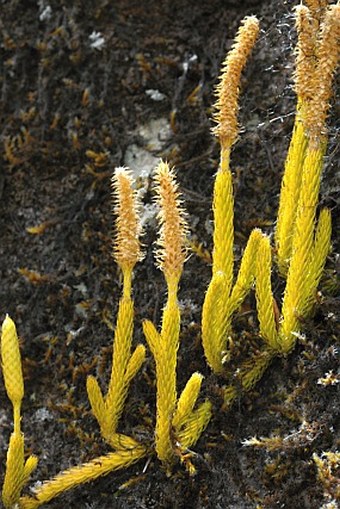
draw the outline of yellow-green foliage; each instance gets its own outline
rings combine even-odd
[[[184,247],[187,226],[185,220],[174,175],[166,163],[161,162],[155,172],[157,200],[159,204],[160,233],[156,255],[157,260],[166,280],[168,292],[167,302],[163,311],[161,330],[159,334],[151,321],[145,321],[143,325],[145,336],[156,363],[157,401],[156,436],[156,450],[158,458],[164,463],[169,465],[173,462],[176,449],[180,451],[194,444],[210,420],[211,412],[211,404],[207,401],[201,404],[197,410],[193,410],[199,393],[202,380],[202,376],[196,373],[190,378],[179,399],[177,397],[176,371],[180,329],[180,313],[177,298],[178,285],[186,255]]]
[[[258,229],[253,230],[245,247],[237,275],[234,281],[234,211],[232,173],[230,167],[231,150],[239,135],[237,122],[240,76],[258,35],[259,23],[255,17],[245,17],[232,49],[226,57],[217,91],[214,133],[220,142],[221,154],[213,194],[214,227],[211,280],[207,290],[202,311],[202,341],[207,362],[215,373],[224,375],[231,356],[232,316],[254,286],[260,335],[263,340],[263,348],[256,356],[248,359],[237,370],[237,384],[224,388],[225,408],[235,399],[240,388],[247,391],[258,381],[274,356],[289,353],[293,347],[300,330],[300,321],[311,311],[330,245],[331,218],[329,209],[322,209],[317,220],[317,209],[322,168],[327,142],[325,123],[331,91],[331,81],[339,56],[340,4],[330,6],[324,1],[307,0],[307,5],[296,8],[298,36],[296,57],[295,88],[297,95],[297,108],[294,128],[285,166],[275,236],[275,260],[281,274],[286,280],[281,312],[274,298],[271,285],[272,251],[269,238]],[[113,178],[114,204],[116,227],[113,256],[123,274],[123,290],[119,304],[114,337],[111,373],[107,391],[103,393],[95,377],[88,376],[87,391],[93,414],[98,422],[102,437],[114,450],[89,462],[73,467],[44,482],[35,489],[33,497],[21,496],[22,489],[37,464],[37,457],[31,456],[24,461],[24,438],[20,426],[20,412],[24,391],[19,345],[14,322],[7,315],[2,326],[1,347],[2,368],[6,391],[13,406],[14,429],[9,441],[2,497],[5,509],[33,509],[51,500],[62,492],[115,470],[129,466],[151,452],[153,446],[141,443],[118,431],[119,420],[123,412],[130,382],[135,377],[145,358],[145,347],[140,344],[132,351],[134,308],[132,297],[132,275],[136,263],[141,260],[139,206],[131,175],[126,168],[117,168]],[[156,398],[155,453],[168,471],[176,458],[185,463],[190,473],[195,471],[187,455],[187,449],[197,441],[211,417],[211,404],[207,400],[196,406],[203,379],[201,374],[193,372],[181,393],[177,393],[177,356],[180,340],[181,318],[177,295],[186,255],[187,226],[174,173],[164,161],[155,170],[155,188],[160,228],[156,259],[167,284],[167,299],[163,311],[160,332],[149,319],[143,322],[144,334],[155,361],[156,375]],[[326,465],[315,455],[320,480],[325,484]]]
[[[11,318],[7,315],[2,325],[1,344],[1,359],[3,375],[7,394],[13,406],[13,410],[14,430],[10,437],[6,462],[6,470],[2,493],[2,500],[6,509],[9,509],[15,506],[19,500],[22,488],[27,482],[32,471],[36,468],[38,460],[35,456],[29,456],[25,463],[24,456],[24,436],[21,432],[20,425],[20,411],[22,399],[24,395],[24,387],[19,346],[15,325]]]
[[[233,100],[238,95],[240,74],[256,38],[256,19],[246,18],[240,30],[233,48],[226,58],[217,92],[216,115],[217,126],[214,130],[221,145],[221,160],[214,187],[213,209],[214,215],[214,239],[212,278],[206,294],[202,315],[202,341],[207,361],[214,372],[218,374],[226,373],[226,363],[230,358],[229,343],[232,316],[254,283],[260,335],[264,341],[264,348],[257,358],[248,360],[238,371],[238,381],[244,390],[251,388],[261,376],[274,355],[289,353],[294,346],[300,331],[301,320],[312,310],[317,289],[330,246],[331,230],[331,217],[328,209],[322,209],[317,222],[316,217],[323,160],[327,142],[325,122],[331,93],[332,78],[339,56],[340,6],[319,5],[317,10],[313,4],[310,8],[301,5],[297,9],[298,38],[295,79],[297,98],[297,112],[283,177],[275,237],[276,259],[280,272],[287,278],[281,312],[277,308],[271,289],[271,275],[272,261],[269,239],[258,230],[252,232],[244,252],[236,282],[233,287],[233,201],[231,175],[229,164],[230,148],[237,136],[237,101]],[[237,394],[236,387],[227,387],[225,391],[225,405],[230,404]]]
[[[3,375],[7,394],[13,406],[14,420],[15,429],[19,432],[20,426],[20,412],[21,404],[24,394],[24,387],[18,338],[15,325],[11,318],[7,315],[2,325],[1,348],[1,355]]]
[[[48,502],[60,494],[72,488],[93,480],[101,476],[106,475],[111,472],[128,466],[137,461],[145,455],[145,448],[135,443],[132,449],[124,449],[98,457],[91,461],[83,464],[79,466],[73,467],[61,473],[52,479],[43,483],[40,487],[35,490],[33,498],[24,496],[20,500],[20,509],[35,509],[43,504]]]
[[[114,211],[116,215],[116,236],[113,255],[123,274],[123,295],[119,303],[113,350],[111,375],[107,394],[104,398],[97,381],[93,376],[89,376],[87,382],[87,390],[93,413],[98,421],[103,438],[113,447],[119,447],[119,441],[116,436],[118,422],[123,410],[130,382],[140,368],[145,358],[145,347],[139,344],[131,355],[131,350],[133,331],[134,307],[131,295],[131,288],[132,272],[135,265],[142,257],[139,238],[141,230],[138,214],[138,204],[136,193],[132,187],[132,179],[130,173],[124,168],[117,168],[112,180],[115,202]]]
[[[255,42],[259,28],[259,21],[254,17],[246,17],[240,29],[233,48],[228,54],[222,67],[221,79],[217,89],[217,98],[215,119],[217,123],[214,132],[218,138],[221,146],[220,166],[217,173],[215,181],[213,200],[214,222],[212,278],[204,302],[202,314],[202,338],[204,350],[208,363],[216,373],[223,373],[224,353],[227,349],[227,341],[231,317],[229,304],[233,281],[234,209],[232,183],[232,177],[229,164],[231,147],[235,143],[238,131],[237,122],[239,83],[242,70],[245,65],[249,54]]]
[[[331,228],[331,218],[329,209],[322,209],[316,224],[316,214],[323,160],[327,142],[325,122],[332,90],[332,76],[337,65],[339,54],[340,16],[340,4],[328,7],[324,6],[316,10],[301,6],[297,7],[297,18],[298,40],[295,79],[297,98],[297,108],[295,124],[282,185],[275,241],[278,255],[278,265],[283,274],[288,273],[282,308],[282,319],[280,325],[278,351],[287,354],[294,346],[300,327],[299,321],[311,311],[327,254],[330,248]]]

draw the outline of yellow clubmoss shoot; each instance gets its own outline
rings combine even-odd
[[[20,427],[20,411],[22,399],[24,395],[24,387],[22,371],[21,358],[18,339],[15,325],[11,318],[7,315],[2,325],[1,344],[1,356],[3,375],[7,394],[13,405],[14,430],[10,437],[6,462],[6,471],[2,491],[2,500],[6,509],[12,509],[18,501],[23,487],[37,464],[37,458],[30,455],[25,464],[24,457],[24,436],[21,432]]]
[[[278,214],[277,223],[275,234],[275,240],[277,252],[277,261],[279,269],[282,275],[286,276],[289,263],[292,251],[292,243],[295,224],[297,207],[301,188],[302,170],[308,142],[304,125],[297,112],[293,133],[285,163],[285,169],[282,181]]]
[[[307,150],[321,151],[322,156],[326,148],[326,129],[325,125],[332,89],[332,78],[339,59],[340,5],[332,5],[327,9],[324,3],[309,1],[308,7],[301,5],[296,8],[296,20],[298,35],[296,58],[295,85],[298,101],[296,119],[292,138],[287,157],[281,191],[276,234],[276,242],[278,258],[278,263],[281,273],[286,274],[293,247],[293,242],[300,192],[303,188],[302,175],[305,167],[305,182],[314,178],[313,174],[309,176],[311,166],[305,165],[305,160],[318,156],[310,154],[307,157]]]
[[[279,269],[282,275],[286,276],[290,258],[292,253],[292,241],[301,186],[302,172],[308,141],[306,130],[305,116],[308,112],[309,104],[315,92],[316,45],[317,39],[318,24],[307,7],[299,4],[296,8],[296,23],[298,35],[298,40],[296,50],[296,67],[294,75],[295,89],[297,96],[297,108],[293,132],[285,163],[285,169],[281,186],[280,200],[275,238],[277,250],[277,257]]]
[[[295,191],[299,188],[298,201],[294,195],[296,213],[290,237],[291,249],[285,251],[285,260],[280,246],[289,234],[279,227],[285,222],[289,227],[290,203],[287,199],[287,188],[284,177],[279,213],[277,235],[279,265],[288,264],[288,273],[282,309],[282,319],[280,327],[280,343],[282,351],[287,354],[294,345],[299,328],[299,320],[310,311],[328,252],[330,245],[331,223],[329,213],[322,211],[317,228],[315,230],[315,219],[324,154],[326,147],[326,129],[325,125],[332,89],[332,78],[338,62],[340,46],[339,40],[340,30],[340,4],[329,6],[316,20],[314,5],[309,12],[308,7],[300,7],[297,11],[297,23],[299,39],[297,57],[297,66],[295,78],[298,103],[301,107],[301,120],[300,133],[295,129],[292,142],[297,143],[297,133],[301,141],[304,137],[303,157],[295,160],[295,167],[291,170],[299,175],[299,184],[295,183]]]
[[[92,376],[87,379],[87,391],[93,412],[100,426],[103,438],[112,445],[120,417],[123,411],[129,384],[145,359],[145,348],[142,344],[138,346],[131,356],[131,350],[133,331],[134,307],[131,295],[132,272],[135,265],[142,257],[141,244],[140,245],[141,226],[138,214],[139,203],[136,192],[133,188],[133,180],[128,169],[124,168],[117,168],[112,179],[112,186],[113,190],[116,231],[113,253],[114,258],[121,269],[123,274],[123,296],[120,300],[114,338],[111,375],[107,394],[104,398],[97,382]]]
[[[156,430],[156,451],[159,458],[164,464],[169,464],[173,461],[174,453],[171,434],[172,418],[174,413],[177,398],[176,379],[177,353],[179,343],[180,321],[180,314],[177,299],[178,285],[186,255],[185,244],[187,229],[184,210],[183,211],[177,185],[173,172],[165,162],[160,162],[155,172],[155,182],[156,200],[160,207],[158,216],[160,225],[160,229],[156,252],[156,259],[159,267],[163,272],[168,286],[168,296],[166,305],[163,312],[161,332],[159,335],[150,321],[144,323],[144,331],[146,338],[155,357],[157,380],[157,407]]]
[[[20,509],[35,509],[48,502],[62,493],[84,483],[94,480],[99,477],[106,475],[115,470],[128,467],[143,457],[147,453],[145,448],[136,443],[134,448],[120,451],[101,456],[87,463],[69,469],[59,474],[51,480],[46,481],[35,490],[33,498],[25,496],[20,498]]]
[[[217,125],[213,128],[213,132],[218,139],[221,147],[220,167],[217,173],[214,188],[213,206],[214,216],[214,230],[213,273],[221,271],[226,275],[226,287],[225,296],[230,291],[233,269],[233,211],[234,205],[233,201],[232,178],[229,166],[231,146],[235,143],[238,133],[238,122],[237,118],[239,106],[239,93],[241,73],[246,63],[259,31],[259,23],[257,19],[251,16],[244,19],[236,37],[233,48],[229,51],[222,66],[220,81],[216,88],[217,101],[214,106],[215,112],[213,118]]]
[[[13,405],[14,417],[14,427],[16,431],[20,432],[20,412],[21,402],[24,395],[24,387],[21,363],[21,358],[18,339],[15,325],[11,318],[7,315],[2,325],[1,348],[1,355],[3,375],[7,394]]]
[[[303,314],[304,304],[309,297],[308,273],[313,267],[311,257],[314,241],[315,214],[317,206],[321,172],[322,168],[322,158],[323,154],[321,150],[308,150],[304,162],[302,182],[299,202],[297,210],[297,215],[295,229],[292,242],[292,250],[293,254],[289,266],[282,308],[282,320],[280,326],[280,342],[283,353],[288,353],[294,346],[296,339],[296,334],[299,330],[299,322]],[[313,273],[310,277],[314,277]]]
[[[233,281],[234,205],[232,183],[232,177],[229,165],[230,161],[230,151],[237,138],[238,130],[237,113],[238,115],[239,91],[241,74],[259,32],[259,21],[253,16],[244,19],[236,37],[233,47],[227,55],[222,67],[221,77],[216,90],[217,100],[215,104],[215,110],[214,119],[217,124],[213,130],[220,143],[221,149],[220,166],[215,179],[213,199],[214,226],[213,243],[213,255],[212,278],[207,291],[202,312],[202,339],[205,355],[210,366],[215,373],[222,373],[224,369],[223,365],[230,322],[229,301]]]
[[[223,350],[232,315],[256,279],[256,296],[261,335],[271,348],[243,365],[239,371],[240,386],[248,391],[263,373],[273,356],[273,352],[288,352],[294,344],[300,316],[308,312],[321,275],[330,243],[331,223],[329,210],[321,211],[318,224],[315,229],[315,216],[325,143],[325,124],[331,93],[331,82],[339,57],[340,5],[328,7],[327,0],[305,0],[309,8],[301,6],[297,9],[299,39],[297,51],[296,90],[298,97],[297,117],[290,151],[287,160],[282,200],[286,205],[279,213],[279,221],[286,225],[277,236],[279,251],[285,238],[289,238],[288,248],[278,255],[281,266],[289,266],[280,328],[277,336],[270,279],[271,259],[269,239],[256,230],[252,233],[245,251],[236,283],[233,288],[233,199],[231,174],[229,166],[230,150],[238,135],[237,119],[240,76],[258,33],[258,21],[253,17],[246,18],[238,34],[233,48],[226,58],[217,94],[214,132],[221,144],[221,159],[214,190],[214,235],[213,274],[204,305],[202,322],[204,347],[209,364],[217,373],[223,369]],[[94,376],[88,378],[88,392],[94,414],[101,426],[102,434],[109,444],[121,450],[66,471],[36,489],[35,498],[21,497],[19,504],[22,509],[36,508],[66,490],[116,469],[125,467],[145,455],[147,450],[131,438],[116,432],[118,420],[124,405],[128,385],[143,361],[145,353],[143,345],[139,345],[131,356],[131,345],[133,326],[133,303],[131,299],[132,270],[142,254],[139,239],[140,229],[131,177],[125,169],[117,169],[113,183],[116,199],[117,229],[114,256],[124,275],[123,297],[120,302],[116,328],[112,371],[108,394],[104,397]],[[156,257],[168,285],[168,297],[159,334],[151,322],[144,322],[144,332],[156,362],[157,390],[156,453],[166,465],[172,461],[176,447],[189,447],[199,438],[211,415],[211,405],[207,401],[194,410],[203,377],[194,372],[178,400],[176,388],[176,370],[180,323],[177,293],[186,253],[185,248],[186,224],[174,175],[166,163],[161,163],[156,171],[157,193],[160,206],[160,235]],[[5,480],[2,497],[6,508],[12,508],[18,501],[23,484],[36,464],[36,458],[30,457],[24,465],[23,436],[20,432],[20,408],[23,392],[20,354],[14,325],[7,316],[3,326],[1,352],[6,390],[14,408],[14,432],[10,439]],[[236,386],[225,389],[225,405],[237,396]],[[314,459],[320,471],[321,459],[316,456]],[[288,235],[287,224],[294,233]],[[290,208],[293,213],[287,220]]]
[[[179,344],[180,322],[180,314],[177,299],[178,285],[186,255],[186,240],[187,226],[186,221],[173,171],[169,167],[167,163],[161,162],[155,171],[156,193],[156,198],[160,208],[158,216],[160,225],[160,230],[156,255],[159,268],[163,271],[168,286],[168,297],[163,313],[161,330],[160,334],[149,320],[144,321],[143,326],[144,333],[156,363],[157,400],[156,433],[156,452],[158,457],[168,469],[171,465],[178,451],[196,442],[211,417],[211,406],[209,402],[205,402],[193,411],[198,395],[203,377],[197,373],[193,374],[177,402],[176,382],[177,352]],[[181,451],[179,458],[183,459]]]

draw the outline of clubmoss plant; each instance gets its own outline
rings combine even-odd
[[[176,378],[177,358],[177,353],[179,345],[180,323],[180,313],[177,298],[178,287],[186,255],[185,246],[187,227],[175,178],[173,173],[169,168],[168,164],[161,162],[157,168],[155,174],[157,199],[160,209],[159,215],[160,233],[156,255],[159,267],[163,272],[167,285],[167,302],[163,311],[161,330],[159,334],[152,322],[146,320],[143,325],[144,333],[156,363],[157,399],[156,440],[156,448],[157,456],[165,465],[169,466],[173,463],[176,452],[180,454],[195,443],[210,420],[211,414],[211,403],[205,400],[195,411],[194,406],[198,397],[203,377],[198,373],[194,373],[188,381],[179,398],[177,398]]]
[[[138,345],[131,355],[131,350],[133,330],[134,307],[131,295],[133,270],[136,264],[142,257],[140,239],[141,229],[138,214],[138,202],[136,194],[132,186],[132,179],[128,170],[124,168],[116,168],[112,181],[114,200],[114,212],[116,216],[116,235],[114,246],[113,255],[123,274],[123,294],[119,304],[114,339],[111,374],[107,393],[104,397],[97,381],[92,375],[87,378],[87,391],[93,414],[98,422],[103,438],[115,451],[99,457],[91,461],[64,471],[52,479],[41,484],[34,492],[34,497],[20,497],[20,507],[26,509],[34,509],[56,497],[61,493],[81,484],[88,482],[117,469],[124,468],[130,465],[146,455],[148,449],[134,439],[117,431],[118,423],[123,411],[130,382],[142,365],[145,355],[145,349],[144,345]],[[15,370],[20,369],[17,361]],[[5,509],[13,507],[13,505],[7,505]],[[21,488],[16,495],[20,495]]]
[[[301,329],[301,323],[312,310],[327,255],[330,249],[331,229],[331,218],[329,209],[322,209],[316,220],[321,173],[327,141],[325,122],[332,90],[332,79],[339,57],[340,5],[327,6],[310,2],[312,9],[302,5],[296,9],[298,37],[296,57],[295,87],[298,99],[295,123],[286,162],[281,191],[275,238],[276,259],[280,272],[286,279],[282,308],[279,312],[271,287],[272,254],[268,237],[256,229],[251,234],[243,255],[238,275],[233,287],[233,196],[229,164],[230,150],[237,137],[237,110],[240,74],[256,38],[257,22],[252,18],[246,18],[237,36],[235,45],[226,58],[218,87],[215,118],[217,125],[214,130],[221,147],[221,160],[214,187],[213,211],[214,215],[214,238],[212,278],[205,297],[202,316],[202,342],[208,363],[216,374],[226,374],[230,352],[229,343],[232,315],[255,284],[255,291],[260,335],[264,342],[263,350],[255,358],[251,358],[239,367],[237,379],[243,390],[249,390],[261,377],[274,355],[287,355],[293,348]],[[229,406],[238,394],[238,387],[232,385],[224,389],[225,406]]]
[[[254,286],[260,335],[263,341],[262,351],[239,366],[237,378],[241,386],[231,385],[224,388],[224,403],[227,408],[242,389],[249,390],[260,378],[274,356],[288,354],[294,346],[301,327],[301,320],[311,312],[327,254],[330,248],[331,220],[329,209],[322,209],[316,218],[323,159],[327,146],[326,121],[332,78],[339,56],[340,4],[329,6],[327,1],[307,0],[306,5],[296,8],[298,39],[296,54],[295,88],[297,95],[297,107],[294,128],[285,166],[273,250],[269,237],[256,228],[252,231],[245,248],[237,275],[234,282],[234,210],[232,175],[230,167],[231,150],[238,137],[238,113],[240,76],[258,35],[259,23],[255,17],[245,17],[232,49],[225,59],[217,92],[213,129],[221,148],[220,163],[215,182],[213,200],[214,226],[211,280],[206,294],[202,312],[202,342],[207,363],[217,375],[224,376],[232,354],[230,337],[233,315]],[[71,467],[35,488],[33,496],[21,496],[22,490],[37,463],[35,455],[24,461],[24,438],[20,426],[20,412],[24,389],[18,338],[13,321],[7,316],[2,326],[1,347],[2,368],[6,391],[13,406],[14,429],[9,442],[2,498],[5,509],[35,509],[67,490],[129,465],[154,452],[168,472],[177,458],[184,463],[191,474],[195,471],[185,452],[196,442],[211,418],[211,404],[206,399],[196,407],[203,379],[200,373],[193,373],[179,396],[177,392],[177,356],[180,340],[180,313],[177,297],[179,284],[186,256],[187,223],[174,173],[165,162],[160,162],[155,172],[155,191],[159,209],[160,232],[155,257],[167,284],[167,299],[163,311],[160,332],[149,319],[143,322],[144,334],[155,361],[156,373],[156,406],[155,443],[144,444],[119,431],[119,423],[127,397],[130,383],[142,365],[145,355],[145,346],[139,345],[132,351],[134,308],[132,296],[132,276],[135,265],[142,258],[137,198],[130,173],[124,168],[118,168],[113,176],[114,210],[116,217],[116,232],[113,255],[123,274],[123,291],[119,304],[114,337],[111,375],[105,395],[94,376],[87,378],[87,391],[93,414],[99,424],[101,435],[113,451],[78,466]],[[274,298],[271,285],[273,257],[286,283],[281,312]],[[323,482],[325,465],[315,456],[320,478]]]
[[[13,407],[13,413],[14,429],[10,437],[6,462],[6,470],[2,492],[2,500],[6,509],[12,508],[18,503],[23,486],[27,483],[30,476],[33,471],[37,466],[38,460],[36,456],[30,455],[25,462],[24,457],[24,436],[21,430],[21,405],[24,394],[24,385],[21,364],[21,358],[18,339],[15,325],[11,318],[7,315],[2,325],[1,346],[1,358],[2,368],[6,391]]]
[[[131,350],[133,331],[134,307],[131,295],[131,287],[133,268],[142,257],[141,247],[139,239],[141,232],[141,228],[138,215],[138,204],[136,193],[132,187],[132,179],[128,171],[124,168],[117,168],[112,179],[112,183],[115,201],[114,210],[116,217],[116,238],[114,244],[113,257],[123,273],[123,295],[119,303],[113,348],[112,368],[108,391],[104,399],[97,381],[92,375],[87,378],[87,390],[93,413],[98,421],[103,438],[113,447],[117,447],[121,444],[122,436],[117,433],[118,422],[123,411],[129,385],[144,361],[145,355],[145,348],[142,344],[138,345],[131,355]]]

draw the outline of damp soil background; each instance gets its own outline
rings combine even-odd
[[[284,159],[292,126],[295,101],[292,85],[294,22],[291,9],[296,2],[270,1],[110,1],[11,1],[1,2],[0,29],[1,150],[0,185],[0,304],[1,320],[7,312],[16,322],[21,340],[25,382],[22,425],[27,449],[39,457],[39,465],[30,484],[47,479],[66,468],[108,452],[89,409],[85,386],[87,374],[96,374],[104,388],[109,376],[113,324],[121,289],[119,273],[112,259],[112,226],[110,179],[114,166],[122,165],[130,145],[144,145],[137,129],[154,119],[169,119],[172,134],[164,142],[160,155],[176,166],[193,237],[211,251],[211,199],[213,179],[218,163],[218,145],[210,134],[213,93],[221,63],[243,16],[256,13],[261,21],[261,35],[242,79],[241,135],[232,157],[235,188],[236,266],[251,229],[257,226],[269,233],[273,232]],[[253,391],[240,397],[229,412],[221,412],[220,387],[227,382],[213,377],[205,363],[199,337],[200,311],[211,270],[206,260],[193,254],[187,262],[181,284],[182,332],[178,368],[179,390],[196,369],[205,375],[203,395],[213,399],[214,417],[191,456],[198,473],[191,478],[179,464],[168,478],[155,457],[74,490],[49,503],[50,508],[230,508],[281,507],[318,508],[331,500],[332,484],[328,490],[318,481],[312,454],[335,450],[339,445],[339,384],[323,386],[317,381],[336,368],[339,331],[339,298],[329,290],[336,285],[339,244],[339,169],[336,165],[337,148],[334,110],[322,190],[322,203],[333,208],[333,253],[329,256],[323,292],[313,318],[304,324],[306,335],[287,359],[277,359]],[[136,270],[133,287],[136,307],[135,342],[144,341],[140,324],[144,317],[159,322],[166,291],[162,275],[155,267],[151,248],[156,236],[155,222],[148,222],[145,235],[146,257]],[[150,354],[133,383],[119,430],[152,445],[155,410],[154,362]],[[234,320],[234,341],[240,358],[253,355],[259,347],[253,298],[249,298]],[[10,403],[0,383],[0,453],[2,477],[7,443],[12,427]],[[243,439],[275,435],[284,438],[273,451],[242,446]],[[273,271],[273,285],[279,301],[284,284]],[[152,204],[152,184],[148,181],[143,205]]]

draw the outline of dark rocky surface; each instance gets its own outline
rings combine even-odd
[[[225,52],[229,48],[241,19],[248,14],[257,14],[261,22],[261,35],[243,77],[240,120],[242,131],[232,159],[235,182],[235,255],[237,261],[253,226],[259,226],[269,233],[274,230],[283,165],[292,125],[295,101],[292,85],[294,26],[291,1],[161,1],[28,1],[10,0],[1,2],[0,27],[1,148],[0,185],[0,319],[8,312],[16,323],[21,340],[25,382],[22,425],[27,449],[39,457],[39,465],[31,483],[49,478],[61,470],[107,452],[88,406],[85,386],[87,374],[96,374],[104,388],[109,376],[113,324],[120,292],[119,274],[111,256],[111,223],[110,176],[115,166],[122,165],[130,146],[143,144],[137,130],[154,119],[171,119],[172,132],[157,155],[165,157],[176,167],[194,238],[211,250],[211,198],[213,178],[218,162],[218,146],[210,133],[213,90]],[[339,292],[326,290],[336,281],[339,246],[339,173],[334,109],[330,122],[330,140],[322,187],[322,203],[333,208],[333,250],[328,261],[325,288],[313,318],[305,323],[305,337],[288,358],[275,360],[253,392],[241,396],[230,411],[222,413],[219,389],[224,384],[207,369],[199,339],[200,310],[210,276],[210,266],[194,254],[186,264],[179,297],[183,303],[182,336],[178,367],[179,389],[196,369],[206,375],[202,394],[213,399],[214,417],[195,449],[196,476],[192,478],[178,465],[169,479],[155,458],[72,491],[49,503],[50,508],[150,509],[211,508],[318,508],[328,501],[311,455],[339,447],[339,384],[324,386],[316,382],[338,366],[339,344]],[[166,292],[161,273],[155,268],[151,247],[157,233],[150,222],[143,242],[148,248],[146,258],[136,269],[134,281],[136,312],[135,342],[143,341],[141,319],[150,318],[158,323]],[[119,430],[152,444],[155,407],[154,364],[150,354],[132,386]],[[251,297],[234,320],[235,338],[253,352],[259,344],[254,303]],[[12,428],[11,409],[1,381],[0,388],[0,468],[3,473],[7,443]],[[242,446],[245,438],[274,436],[285,438],[275,451]],[[284,283],[273,270],[273,284],[279,301]],[[152,100],[150,89],[164,94],[161,101]],[[146,206],[152,202],[151,185],[143,198]],[[26,229],[40,225],[39,235]]]

